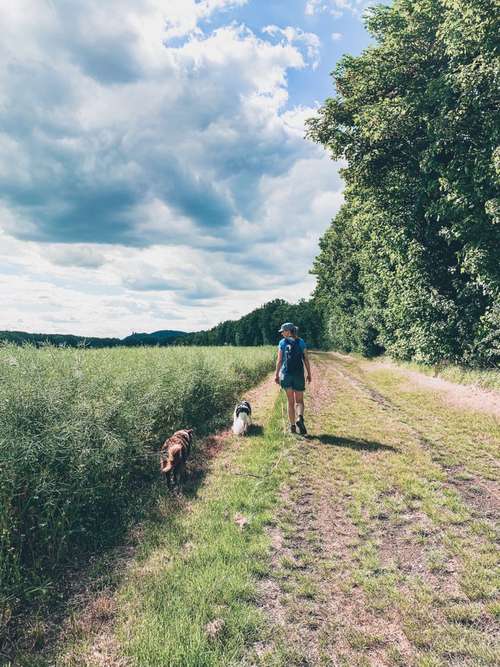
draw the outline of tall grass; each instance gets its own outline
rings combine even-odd
[[[179,427],[194,427],[199,435],[223,424],[236,397],[272,369],[274,352],[271,348],[149,348],[94,350],[3,346],[0,351],[0,621],[5,620],[18,605],[50,593],[55,577],[63,565],[82,559],[92,551],[113,543],[148,498],[148,487],[158,475],[157,451],[164,438]]]

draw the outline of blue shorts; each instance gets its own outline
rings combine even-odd
[[[280,376],[280,386],[284,389],[292,389],[296,391],[305,391],[305,379],[303,370],[293,373],[286,373]]]

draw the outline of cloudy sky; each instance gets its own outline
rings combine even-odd
[[[0,329],[122,336],[131,332],[164,329],[197,330],[240,315],[276,296],[294,301],[311,293],[314,281],[308,274],[320,237],[343,199],[337,167],[320,148],[304,140],[304,121],[332,91],[329,73],[343,52],[358,53],[370,42],[360,19],[368,0],[17,0],[0,3],[0,222]]]

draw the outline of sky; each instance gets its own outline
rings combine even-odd
[[[190,331],[208,328],[223,320],[237,318],[275,297],[294,302],[311,294],[315,279],[309,273],[321,237],[341,204],[343,187],[338,168],[322,148],[304,139],[304,122],[333,91],[329,74],[343,53],[359,54],[370,42],[361,18],[369,0],[20,0],[0,3],[0,304],[0,329],[122,337],[134,331],[169,329]]]

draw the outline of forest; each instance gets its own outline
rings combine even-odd
[[[280,338],[278,330],[283,322],[290,321],[296,323],[299,327],[299,335],[304,338],[309,346],[317,348],[322,347],[323,333],[323,320],[314,300],[302,300],[295,304],[291,304],[282,299],[274,299],[237,320],[227,320],[208,330],[188,334],[176,340],[175,344],[186,345],[237,345],[250,346],[274,344],[278,342]]]
[[[372,355],[384,351],[396,358],[430,363],[448,362],[489,367],[500,360],[500,241],[498,179],[500,164],[499,133],[498,11],[494,0],[397,0],[390,6],[378,6],[369,12],[365,24],[376,42],[357,57],[345,55],[332,73],[335,92],[308,122],[308,137],[324,146],[335,160],[344,160],[345,202],[320,241],[320,251],[312,268],[318,283],[313,297],[324,318],[324,343],[337,349]]]

